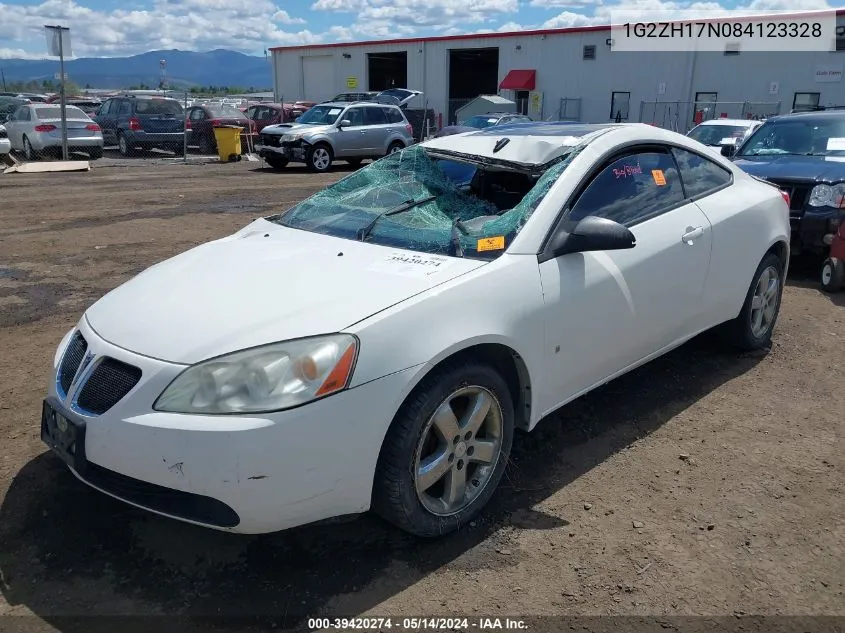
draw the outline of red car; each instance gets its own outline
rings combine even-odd
[[[260,132],[266,126],[292,122],[313,106],[316,103],[304,101],[298,101],[294,103],[264,103],[251,105],[246,111],[246,116],[255,123],[256,132]]]
[[[830,242],[830,251],[829,256],[825,261],[822,268],[822,288],[827,292],[836,292],[842,289],[845,284],[845,217],[842,217],[836,234],[829,234],[825,236],[825,242]]]
[[[243,128],[241,141],[244,153],[247,146],[246,135],[254,133],[255,125],[245,114],[233,106],[209,104],[190,107],[186,114],[187,121],[186,128],[190,131],[189,144],[193,146],[199,146],[201,152],[207,154],[216,153],[217,149],[214,128],[221,126],[236,125]]]

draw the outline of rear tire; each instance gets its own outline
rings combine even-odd
[[[183,145],[177,145],[172,147],[173,152],[177,157],[181,157],[185,155],[185,149]]]
[[[129,143],[124,134],[119,133],[117,137],[119,153],[125,157],[130,157],[133,153],[133,147]]]
[[[785,263],[775,253],[769,253],[763,258],[755,272],[740,314],[734,319],[725,324],[722,329],[727,342],[740,351],[752,351],[761,349],[770,345],[773,331],[779,312],[783,289],[783,272]]]
[[[212,138],[208,136],[204,136],[200,139],[199,146],[200,152],[203,154],[213,154],[217,152],[216,141]]]
[[[289,160],[284,158],[272,156],[266,156],[264,159],[267,164],[273,169],[280,170],[284,169],[289,163]]]
[[[387,155],[389,155],[397,152],[402,150],[406,147],[402,142],[398,141],[393,141],[389,146],[387,151]]]
[[[319,143],[309,148],[306,155],[306,161],[310,170],[319,173],[327,172],[331,167],[333,160],[333,154],[330,146],[324,143]]]
[[[23,138],[23,150],[24,156],[27,161],[33,161],[38,159],[38,157],[33,149],[29,140],[25,135]]]
[[[448,362],[425,378],[405,401],[391,424],[383,443],[375,476],[372,509],[383,518],[409,533],[423,537],[437,537],[458,529],[473,519],[487,504],[495,492],[507,466],[514,434],[514,412],[510,389],[501,375],[491,367],[475,359]],[[481,411],[480,415],[470,415],[474,411]]]
[[[821,281],[822,288],[825,292],[832,293],[840,291],[845,283],[845,261],[834,257],[830,257],[824,261],[822,268]]]

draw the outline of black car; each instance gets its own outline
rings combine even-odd
[[[730,146],[723,146],[722,154],[732,156],[736,164],[747,173],[774,184],[789,194],[792,237],[792,253],[797,254],[803,252],[822,255],[828,250],[823,236],[836,232],[839,224],[845,217],[845,111],[824,111],[791,114],[770,118],[735,150]]]

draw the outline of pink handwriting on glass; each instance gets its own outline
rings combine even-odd
[[[624,165],[620,168],[614,168],[613,172],[617,179],[643,173],[641,167],[639,163],[635,165]]]

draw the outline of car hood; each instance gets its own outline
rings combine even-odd
[[[87,322],[103,339],[130,351],[171,362],[189,364],[225,353],[273,342],[320,334],[338,332],[374,314],[440,284],[485,265],[482,261],[424,254],[291,229],[260,219],[233,235],[197,247],[151,267],[104,296],[86,311]]]
[[[782,179],[827,182],[833,182],[845,180],[845,157],[817,156],[782,156],[749,156],[739,157],[735,160],[735,164],[747,173],[760,178],[777,180]]]
[[[262,133],[268,132],[282,135],[286,134],[305,133],[309,134],[325,132],[331,128],[331,125],[323,125],[292,123],[283,123],[269,126],[263,129]]]

